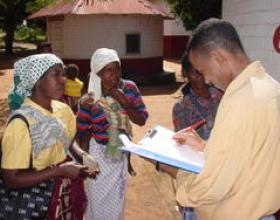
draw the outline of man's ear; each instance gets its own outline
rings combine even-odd
[[[227,59],[226,55],[224,51],[219,49],[215,49],[217,50],[212,50],[210,53],[211,58],[220,66],[223,66],[225,63]]]

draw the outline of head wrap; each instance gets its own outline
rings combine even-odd
[[[36,55],[32,55],[22,59],[18,61],[14,64],[14,84],[8,96],[9,106],[11,110],[15,110],[19,108],[23,102],[24,98],[32,95],[32,90],[34,86],[41,76],[43,76],[46,71],[51,67],[56,64],[63,64],[62,60],[53,54],[40,54]]]
[[[112,49],[104,48],[100,48],[95,51],[91,58],[91,62],[90,64],[91,70],[89,84],[88,88],[88,92],[94,92],[95,100],[99,100],[102,95],[101,78],[96,74],[101,70],[108,64],[112,62],[118,62],[120,65],[120,60],[116,51]]]

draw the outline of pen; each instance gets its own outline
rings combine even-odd
[[[188,127],[186,128],[189,129],[193,129],[194,130],[200,127],[206,123],[206,120],[204,119],[202,119],[200,120]]]

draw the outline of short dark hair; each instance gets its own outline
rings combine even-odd
[[[214,18],[209,18],[211,19],[206,20],[199,24],[199,26],[194,30],[190,39],[188,43],[188,50],[198,50],[203,49],[207,51],[214,49],[221,48],[227,50],[228,52],[235,53],[244,52],[244,50],[241,41],[237,32],[233,25],[229,22]]]
[[[66,76],[75,77],[77,77],[79,74],[79,67],[75,64],[68,64],[65,68],[65,72]]]
[[[190,71],[193,67],[192,66],[192,65],[189,60],[188,55],[188,51],[186,50],[183,55],[182,54],[181,61],[182,69],[186,72]]]
[[[50,42],[43,42],[37,45],[37,50],[38,52],[42,52],[44,48],[50,48],[51,50],[52,46]]]

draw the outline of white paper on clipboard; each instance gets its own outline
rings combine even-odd
[[[140,140],[138,144],[135,144],[131,142],[126,138],[120,134],[120,138],[125,146],[120,150],[128,151],[139,155],[145,157],[156,160],[160,162],[168,164],[182,169],[196,173],[200,172],[204,164],[204,156],[202,152],[192,150],[189,146],[185,145],[178,145],[172,138],[175,133],[168,129],[158,125],[156,125]]]

